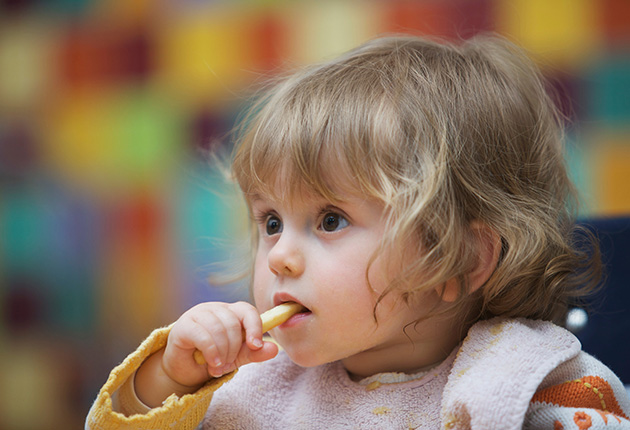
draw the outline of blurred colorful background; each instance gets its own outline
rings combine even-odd
[[[239,199],[208,161],[208,150],[219,145],[230,147],[226,135],[258,86],[270,77],[306,63],[328,59],[372,37],[386,33],[433,34],[449,38],[468,37],[479,32],[496,31],[529,49],[559,94],[558,102],[572,123],[568,133],[570,170],[583,195],[582,217],[630,215],[630,4],[629,0],[525,0],[321,1],[85,0],[0,0],[0,429],[80,429],[90,405],[112,367],[122,360],[153,328],[171,323],[185,309],[202,300],[248,298],[244,286],[212,287],[208,281],[214,263],[241,258],[232,248],[245,240],[245,219]]]

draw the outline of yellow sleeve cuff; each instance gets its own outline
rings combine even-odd
[[[129,416],[137,414],[146,414],[152,409],[142,402],[138,397],[135,390],[135,379],[136,371],[123,383],[119,390],[112,393],[112,407],[114,411],[119,412],[126,416]]]
[[[213,393],[224,383],[232,378],[235,372],[223,376],[217,379],[212,379],[196,392],[179,397],[174,394],[168,397],[161,407],[151,409],[144,413],[138,413],[144,410],[131,405],[134,401],[130,401],[128,389],[118,393],[124,397],[120,401],[123,410],[119,413],[113,409],[112,397],[135,373],[145,359],[165,346],[171,326],[154,330],[144,342],[118,366],[113,369],[101,390],[88,415],[86,422],[86,429],[93,430],[122,430],[127,429],[144,430],[160,428],[185,429],[194,430],[203,418],[211,401]]]

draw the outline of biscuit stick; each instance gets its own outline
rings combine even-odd
[[[266,311],[260,315],[262,322],[262,332],[264,333],[287,321],[291,316],[304,310],[305,308],[301,305],[294,302],[286,302]],[[195,350],[193,356],[195,360],[198,364],[207,364],[200,350]]]

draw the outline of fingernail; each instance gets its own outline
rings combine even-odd
[[[214,359],[214,367],[217,368],[221,366],[222,366],[222,362],[220,358],[218,358],[218,357]]]
[[[220,367],[212,370],[210,374],[214,377],[217,378],[222,376],[233,371],[235,367],[232,365],[225,365],[227,366]]]
[[[261,339],[257,338],[253,338],[252,343],[255,347],[260,348],[263,346],[263,343]]]

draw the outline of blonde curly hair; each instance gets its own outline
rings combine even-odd
[[[341,183],[346,190],[383,202],[388,211],[388,232],[379,251],[389,251],[398,274],[384,294],[396,290],[408,295],[458,278],[460,291],[455,309],[471,298],[467,292],[466,275],[476,263],[478,241],[472,240],[471,222],[480,221],[500,237],[501,254],[496,268],[475,297],[480,303],[478,318],[497,316],[523,317],[561,321],[568,305],[596,288],[600,273],[597,244],[586,234],[576,234],[575,220],[576,196],[564,165],[562,117],[548,94],[539,70],[523,51],[505,39],[491,34],[456,43],[409,36],[392,36],[375,39],[334,60],[307,68],[277,83],[244,118],[235,147],[232,171],[246,197],[258,192],[288,199],[306,188],[334,201]],[[409,263],[399,264],[412,251],[418,256]],[[279,178],[290,187],[277,188]]]

